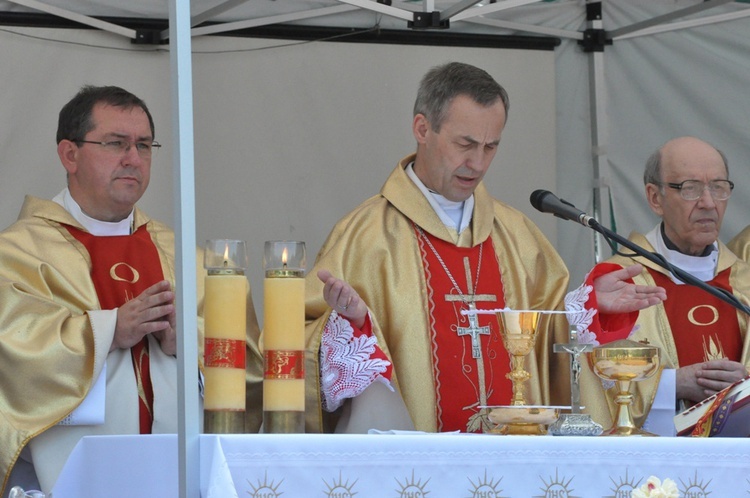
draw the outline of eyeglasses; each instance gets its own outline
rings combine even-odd
[[[104,148],[104,150],[113,154],[114,155],[123,155],[129,151],[132,146],[135,146],[137,152],[140,157],[144,159],[147,159],[152,157],[154,150],[158,150],[162,145],[155,141],[149,142],[134,142],[134,143],[124,140],[102,141],[76,140],[71,140],[76,143],[82,143],[98,145]]]
[[[680,183],[658,183],[661,185],[665,185],[680,192],[681,197],[685,200],[692,201],[698,200],[702,196],[704,191],[707,189],[714,200],[725,200],[730,197],[735,184],[728,180],[712,180],[707,184],[698,180],[686,180]]]

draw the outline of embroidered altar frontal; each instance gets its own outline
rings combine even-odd
[[[261,435],[201,435],[201,496],[208,498],[235,496],[258,498],[296,497],[419,498],[537,498],[625,498],[651,476],[671,479],[678,485],[680,496],[730,498],[750,495],[750,440],[737,438],[629,438],[477,435],[463,434],[369,435]],[[54,491],[54,498],[121,497],[145,496],[178,497],[177,436],[171,435],[86,437],[77,447]]]

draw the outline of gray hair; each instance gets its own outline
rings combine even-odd
[[[661,173],[662,147],[661,147],[650,155],[646,162],[645,168],[643,176],[644,185],[653,184],[661,186],[662,182]],[[714,147],[721,157],[727,173],[727,179],[729,176],[728,163],[728,159],[724,152],[719,149]]]
[[[465,95],[471,98],[478,104],[488,107],[496,103],[499,98],[502,102],[507,116],[509,109],[509,98],[506,90],[499,84],[485,71],[465,63],[452,62],[439,66],[433,67],[423,78],[420,85],[414,107],[414,117],[418,114],[424,115],[434,131],[439,132],[450,105],[454,98],[460,95]]]

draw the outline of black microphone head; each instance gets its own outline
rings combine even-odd
[[[532,206],[536,209],[540,211],[545,212],[542,205],[544,198],[548,195],[552,193],[542,189],[538,189],[533,192],[530,197],[530,202]]]

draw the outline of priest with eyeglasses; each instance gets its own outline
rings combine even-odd
[[[640,256],[624,253],[596,266],[587,279],[594,284],[597,276],[615,269],[640,264],[644,270],[632,279],[635,284],[660,287],[666,290],[666,300],[654,306],[627,314],[600,314],[590,330],[596,342],[602,344],[626,337],[660,347],[663,367],[676,369],[676,409],[681,410],[701,401],[746,376],[750,365],[750,341],[748,316],[714,295],[682,282],[662,267]],[[726,155],[712,145],[698,138],[686,136],[670,140],[650,156],[645,166],[644,179],[646,199],[652,211],[662,219],[646,234],[632,233],[628,239],[647,250],[660,254],[670,263],[704,282],[732,294],[744,303],[750,302],[750,265],[739,258],[717,238],[734,184],[730,179]],[[582,401],[597,422],[610,427],[613,397],[600,388],[601,383],[588,368],[582,374]],[[637,383],[633,416],[637,425],[641,425],[649,413],[661,375]],[[596,293],[591,293],[588,306],[595,306]]]

